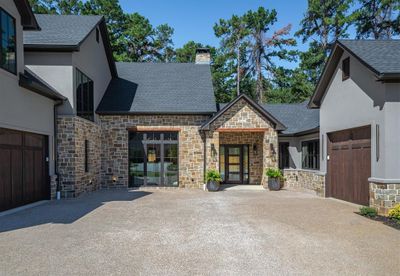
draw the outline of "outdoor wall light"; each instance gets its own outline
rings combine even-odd
[[[112,176],[112,180],[114,184],[117,180],[117,176]]]
[[[274,144],[272,143],[270,143],[270,150],[275,156],[276,152],[274,146]]]
[[[256,156],[257,154],[258,148],[256,144],[253,144],[253,152]]]
[[[211,145],[211,153],[212,157],[215,157],[217,153],[216,150],[215,145],[213,142]]]

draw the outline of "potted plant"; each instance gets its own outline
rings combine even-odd
[[[284,179],[283,176],[282,172],[279,169],[275,168],[268,168],[266,172],[266,174],[268,177],[268,186],[269,190],[273,191],[277,191],[281,189],[282,183]]]
[[[212,169],[210,170],[208,170],[206,174],[206,186],[208,191],[218,191],[220,186],[220,183],[222,180],[220,173],[216,170]]]

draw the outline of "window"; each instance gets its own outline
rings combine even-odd
[[[93,81],[80,71],[76,68],[76,97],[77,111],[77,115],[90,121],[94,121],[94,110],[93,95],[94,85]]]
[[[281,142],[283,143],[279,143],[279,168],[282,169],[289,168],[289,143],[287,142]]]
[[[15,19],[8,14],[7,12],[0,8],[0,20],[1,24],[0,41],[0,67],[9,72],[16,74],[17,69],[16,68],[16,26]]]
[[[303,169],[307,169],[318,170],[319,168],[319,142],[318,140],[315,140],[311,141],[306,141],[302,142],[302,167]]]
[[[98,44],[99,42],[99,30],[100,29],[96,28],[96,40]]]
[[[84,159],[85,165],[85,172],[89,172],[88,156],[89,152],[89,141],[87,140],[85,140],[84,150],[85,152],[85,161]]]
[[[343,81],[348,79],[350,76],[350,59],[349,57],[345,59],[342,62],[342,79]]]

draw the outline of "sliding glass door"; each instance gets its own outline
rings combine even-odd
[[[178,168],[178,132],[130,132],[129,137],[129,187],[150,186],[159,186],[178,187],[178,177],[179,173]]]

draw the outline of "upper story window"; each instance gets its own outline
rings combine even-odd
[[[310,141],[306,141],[302,142],[302,168],[305,169],[319,170],[320,165],[319,154],[319,141],[317,140],[314,140]]]
[[[94,121],[94,101],[93,97],[94,91],[94,84],[92,80],[83,73],[76,68],[76,97],[77,111],[77,115],[90,121]]]
[[[348,57],[346,58],[342,61],[342,79],[343,81],[348,79],[350,76],[350,58]]]
[[[16,75],[17,68],[16,63],[16,22],[14,18],[4,10],[0,8],[0,20],[1,24],[0,41],[0,67]]]

